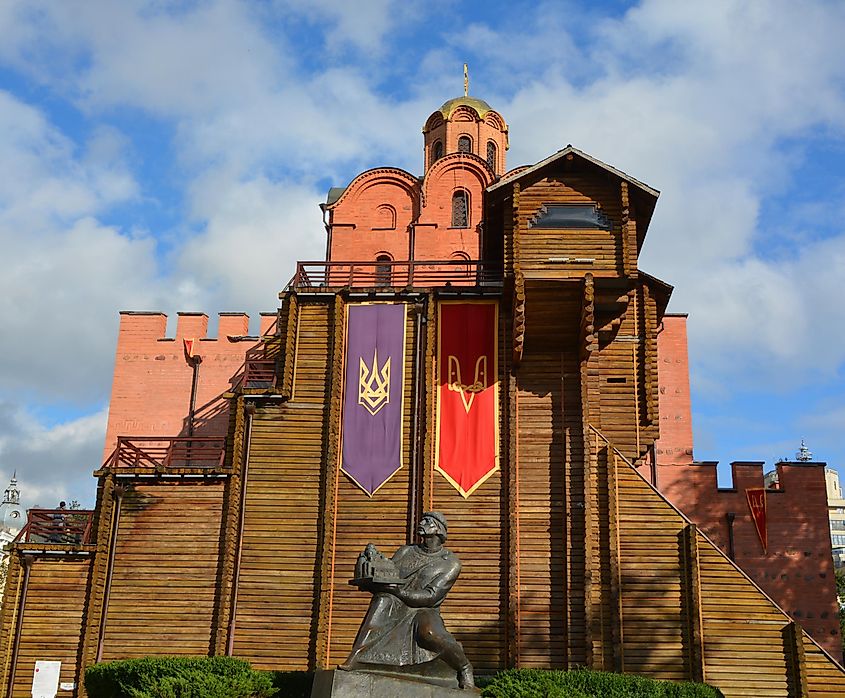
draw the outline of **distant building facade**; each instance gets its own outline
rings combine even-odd
[[[837,569],[845,566],[845,500],[841,486],[839,472],[826,467],[825,472],[826,487],[830,532],[832,544],[834,565]]]

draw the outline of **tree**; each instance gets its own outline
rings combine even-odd
[[[843,646],[843,651],[845,651],[845,569],[836,569],[835,572],[836,590],[838,599],[839,607],[840,638]]]

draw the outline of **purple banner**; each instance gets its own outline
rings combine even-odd
[[[342,470],[371,497],[402,465],[402,433],[406,304],[349,304],[347,308],[347,321],[342,433]]]

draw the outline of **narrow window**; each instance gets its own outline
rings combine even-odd
[[[452,200],[452,219],[451,226],[455,228],[464,228],[468,227],[468,193],[463,190],[456,190],[453,195]]]
[[[375,287],[390,287],[392,278],[392,260],[390,256],[385,254],[377,256],[375,268]]]
[[[490,168],[495,171],[496,169],[496,164],[497,148],[495,143],[492,140],[487,142],[487,162]]]
[[[431,162],[432,164],[438,160],[443,157],[443,145],[442,141],[438,140],[433,143],[432,150]]]
[[[458,278],[462,277],[466,278],[470,277],[469,255],[463,251],[456,251],[451,254],[450,258],[455,264],[452,269],[452,270]]]
[[[376,229],[395,229],[396,225],[396,211],[390,204],[380,204],[376,210]]]
[[[458,153],[470,153],[472,150],[472,144],[471,139],[467,136],[460,136],[458,140]]]

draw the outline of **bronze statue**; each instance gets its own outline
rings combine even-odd
[[[458,686],[465,689],[474,688],[473,670],[459,642],[446,630],[438,609],[461,572],[461,565],[457,556],[442,545],[447,539],[447,518],[439,512],[426,512],[416,530],[421,539],[420,544],[403,546],[389,559],[380,554],[371,543],[367,546],[356,563],[356,578],[349,582],[371,593],[373,597],[348,659],[341,669],[393,672],[400,671],[425,681],[439,660],[456,672]]]

